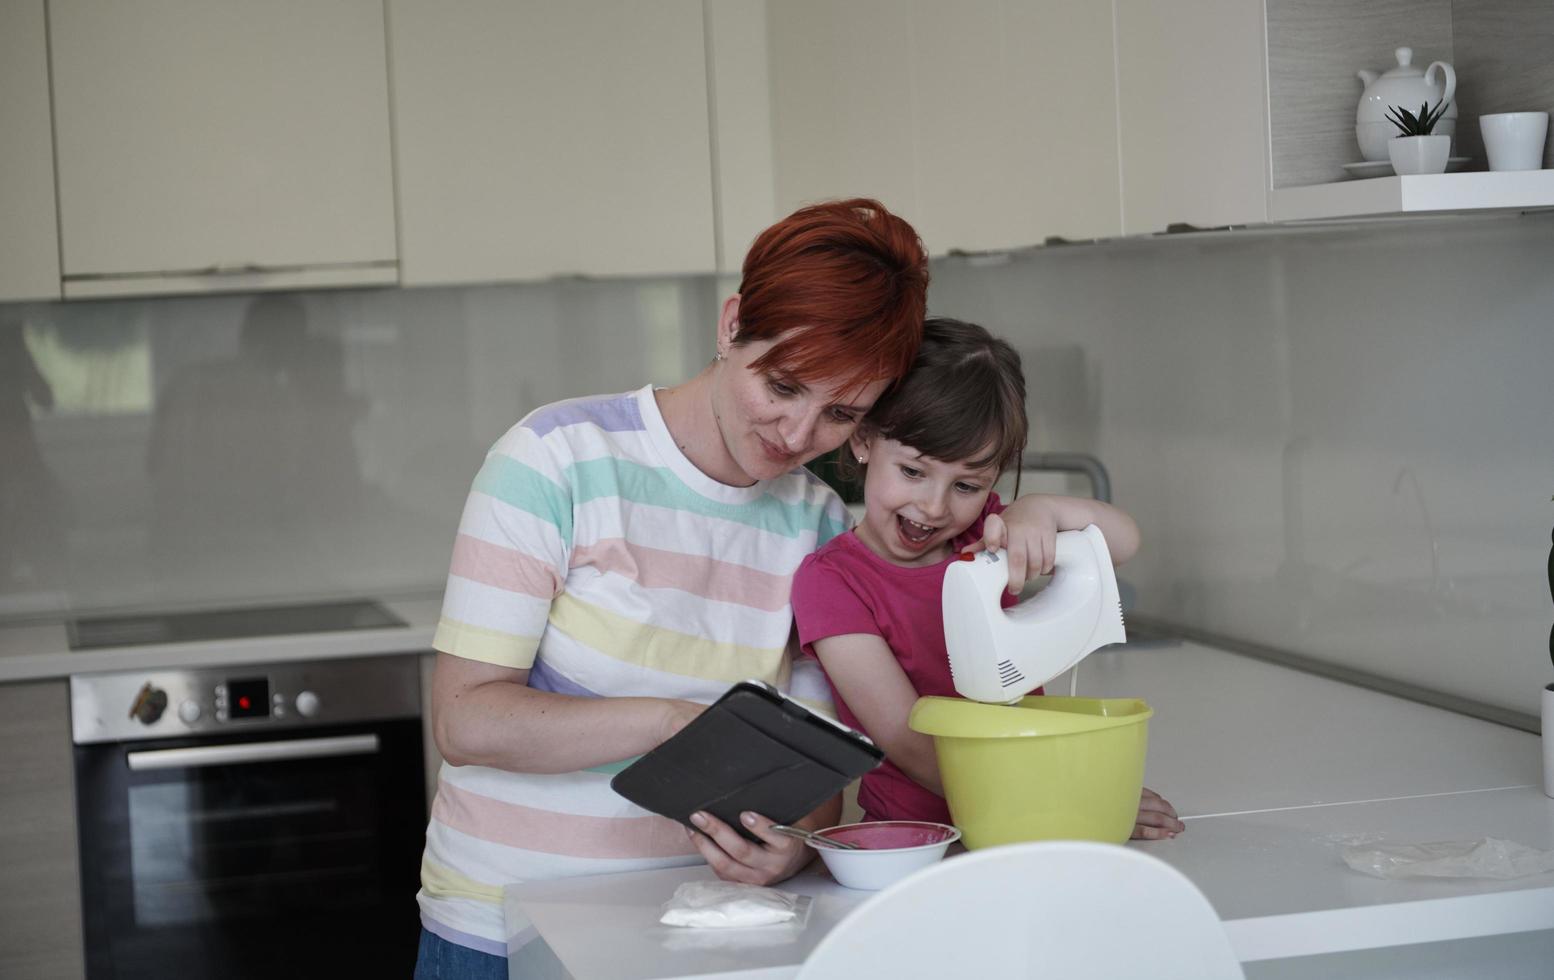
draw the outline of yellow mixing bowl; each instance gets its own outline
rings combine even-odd
[[[1030,696],[1011,706],[986,704],[953,697],[921,697],[908,717],[911,729],[933,736],[947,802],[967,847],[973,849],[1030,840],[1071,839],[1121,843],[1129,838],[1135,823],[1142,786],[1151,709],[1143,700]]]

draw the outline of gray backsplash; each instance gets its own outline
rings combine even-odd
[[[0,619],[71,607],[82,610],[176,607],[440,589],[463,497],[487,447],[529,408],[571,395],[674,382],[711,351],[715,288],[711,278],[662,281],[580,282],[450,289],[319,292],[0,307],[0,338],[22,334],[52,393],[28,392],[21,358],[8,357],[0,385],[0,450],[6,460],[0,502]]]
[[[1149,615],[1531,713],[1552,672],[1544,650],[1552,612],[1543,572],[1554,514],[1554,215],[1529,215],[1128,241],[935,263],[932,309],[981,322],[1013,339],[1027,360],[1034,449],[1096,452],[1110,469],[1117,502],[1138,516],[1145,549],[1121,574]],[[0,306],[0,619],[61,609],[114,610],[438,590],[462,500],[486,446],[530,407],[563,397],[675,381],[709,356],[721,282],[699,278]],[[52,394],[30,384],[15,337],[23,337]]]

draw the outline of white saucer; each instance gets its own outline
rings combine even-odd
[[[1380,177],[1393,176],[1394,172],[1390,161],[1365,161],[1342,165],[1344,169],[1354,178],[1362,179]],[[1462,169],[1471,157],[1449,157],[1447,164],[1446,172],[1455,172]]]

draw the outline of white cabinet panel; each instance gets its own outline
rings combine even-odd
[[[1116,235],[1120,230],[1115,80],[1110,5],[1089,0],[977,0],[952,4],[928,2],[914,6],[914,27],[919,49],[915,98],[919,107],[918,161],[923,221],[933,231],[930,248],[1004,248],[1035,244],[1052,235],[1073,239]]]
[[[709,0],[706,5],[709,60],[709,89],[712,114],[714,194],[718,225],[718,271],[738,275],[748,248],[758,234],[781,217],[777,205],[773,151],[773,130],[765,0]]]
[[[64,679],[0,686],[0,882],[0,976],[78,980],[84,975],[83,933],[68,690]]]
[[[0,0],[0,231],[0,301],[59,298],[60,292],[44,0]]]
[[[913,114],[911,61],[914,55],[909,19],[895,0],[776,0],[768,3],[768,17],[777,207],[781,213],[818,200],[859,196],[875,197],[914,223],[919,217]]]
[[[173,289],[248,288],[308,283],[307,270],[322,270],[331,283],[394,281],[395,241],[383,10],[377,0],[276,0],[260,4],[231,0],[148,0],[131,4],[51,0],[49,10],[65,295]],[[216,267],[234,275],[195,274]],[[153,281],[169,273],[171,286]]]
[[[1115,83],[1110,5],[1078,0],[974,0],[953,5],[929,2],[785,0],[768,5],[779,211],[809,200],[861,194],[874,196],[913,221],[932,254],[1031,245],[1051,236],[1088,239],[1120,231]]]
[[[428,0],[388,0],[403,277],[405,285],[540,278],[555,275],[647,275],[710,272],[715,266],[707,77],[702,4],[697,0],[598,0],[513,3],[501,0],[450,5]]]
[[[1263,0],[1197,0],[1189,4],[1164,4],[1151,0],[1116,0],[1124,233],[1158,232],[1174,221],[1205,227],[1266,222],[1269,161]]]

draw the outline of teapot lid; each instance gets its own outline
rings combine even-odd
[[[1412,65],[1413,48],[1405,46],[1395,49],[1394,53],[1398,64],[1381,75],[1382,78],[1412,77],[1420,77],[1424,75],[1424,71],[1420,68]]]

